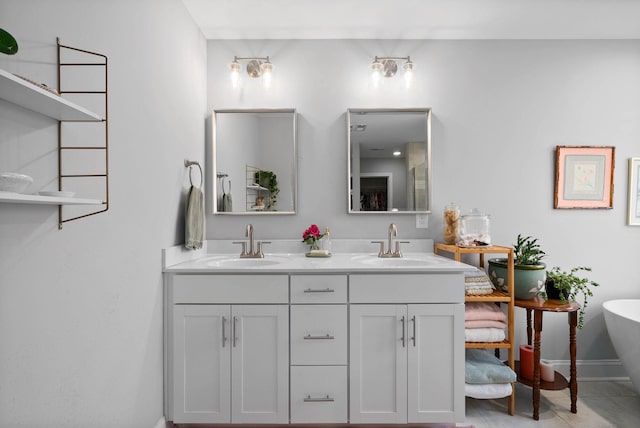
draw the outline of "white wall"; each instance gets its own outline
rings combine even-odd
[[[607,335],[600,304],[609,298],[640,297],[640,272],[636,269],[640,228],[625,226],[627,187],[627,158],[640,155],[640,41],[495,41],[359,40],[305,41],[300,40],[244,41],[208,41],[208,109],[235,108],[296,108],[299,114],[299,199],[297,216],[269,217],[207,217],[208,238],[242,238],[244,224],[253,222],[257,239],[297,238],[311,222],[330,227],[334,238],[384,238],[389,222],[397,222],[400,238],[442,238],[443,227],[442,214],[445,204],[455,200],[465,211],[478,207],[492,216],[492,240],[501,245],[512,245],[518,233],[537,236],[548,255],[546,262],[550,266],[590,265],[593,269],[592,278],[602,284],[591,299],[584,330],[578,333],[578,359],[603,359],[616,358]],[[416,229],[414,216],[360,216],[347,214],[346,109],[350,108],[383,108],[388,107],[433,107],[433,210],[427,230]],[[555,145],[614,145],[616,150],[614,209],[610,210],[553,210],[554,154]],[[368,66],[375,55],[410,56],[417,63],[414,90],[405,91],[400,76],[374,91],[368,85]],[[242,90],[234,90],[229,83],[227,66],[235,56],[269,56],[274,66],[274,82],[269,92],[262,88],[259,81],[248,81]],[[543,358],[568,359],[567,317],[547,314],[544,324]],[[517,309],[517,340],[524,344],[524,312]]]
[[[59,35],[63,43],[109,56],[110,208],[106,213],[65,224],[63,231],[57,230],[57,207],[0,204],[0,427],[153,427],[162,416],[162,302],[161,249],[184,241],[181,223],[189,180],[183,162],[185,158],[204,161],[206,42],[179,0],[44,1],[28,0],[1,0],[0,5],[0,26],[16,36],[20,51],[14,56],[0,55],[0,68],[55,86],[55,39]],[[55,177],[55,122],[0,102],[0,171],[24,171],[37,178],[33,193]]]

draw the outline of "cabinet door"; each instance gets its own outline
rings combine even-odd
[[[407,320],[406,305],[351,305],[350,310],[350,423],[407,423]]]
[[[288,342],[289,338],[288,334],[289,322],[287,305],[241,305],[232,307],[232,322],[233,326],[232,343],[232,418],[232,423],[288,423],[289,347]]]
[[[225,305],[174,305],[174,316],[173,335],[174,339],[173,360],[173,404],[174,408],[173,417],[175,423],[221,423],[230,421],[230,366],[231,344],[229,340],[230,307]]]
[[[464,304],[408,305],[408,423],[431,422],[455,422],[464,420],[464,376],[465,372],[464,359]]]

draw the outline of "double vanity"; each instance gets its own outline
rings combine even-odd
[[[165,315],[165,418],[174,423],[240,424],[347,423],[389,424],[459,422],[464,420],[464,272],[469,266],[432,254],[432,240],[417,239],[402,245],[402,257],[379,257],[377,245],[367,240],[334,240],[332,257],[305,257],[305,246],[298,241],[272,241],[262,257],[240,257],[240,248],[231,241],[207,241],[204,250],[189,253],[178,246],[164,250]]]

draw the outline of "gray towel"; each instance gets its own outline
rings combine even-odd
[[[185,248],[194,250],[202,248],[203,242],[204,216],[204,200],[202,190],[198,187],[192,186],[189,192],[185,217]]]
[[[466,356],[465,367],[465,383],[470,384],[485,384],[508,383],[515,382],[517,377],[515,373],[511,368],[504,364],[489,351],[482,349],[466,349],[465,356]]]
[[[223,198],[223,211],[227,212],[231,212],[232,210],[232,197],[230,193],[226,193]]]

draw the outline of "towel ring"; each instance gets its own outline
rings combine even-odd
[[[185,160],[185,167],[189,167],[189,177],[191,185],[193,186],[192,172],[193,168],[192,168],[194,165],[198,167],[200,174],[200,183],[199,187],[202,187],[203,183],[203,171],[201,166],[197,161],[193,161]]]

